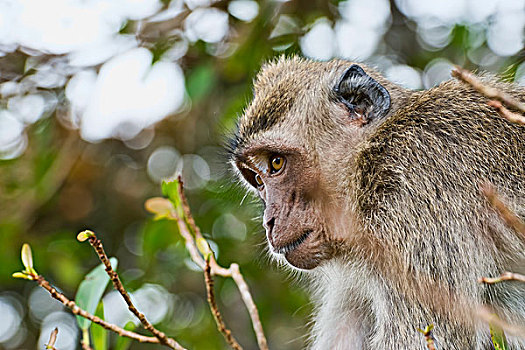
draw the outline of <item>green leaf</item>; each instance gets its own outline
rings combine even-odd
[[[93,345],[95,350],[107,350],[108,340],[108,331],[101,326],[97,324],[93,324],[91,327],[91,333],[93,341]],[[104,318],[104,310],[103,303],[99,302],[96,310],[95,315],[102,319]]]
[[[25,243],[24,243],[21,250],[21,259],[25,268],[22,272],[28,276],[29,278],[26,277],[26,279],[34,279],[38,274],[34,268],[33,267],[33,261],[32,252],[29,244]],[[18,274],[16,278],[24,278],[19,275]]]
[[[184,212],[182,206],[182,202],[181,197],[179,191],[179,186],[180,182],[177,180],[171,180],[167,181],[162,181],[162,191],[165,196],[172,202],[175,209],[179,218],[184,218]]]
[[[22,279],[33,280],[32,276],[28,275],[27,273],[21,272],[16,272],[12,274],[13,279],[14,278],[18,278]]]
[[[33,261],[31,249],[29,245],[30,244],[24,243],[22,247],[21,254],[21,258],[24,266],[26,270],[31,271],[29,270],[33,268]]]
[[[103,264],[100,264],[85,276],[84,280],[80,283],[75,300],[76,304],[81,308],[92,314],[94,313],[99,302],[109,281],[109,277],[106,272]],[[84,330],[90,328],[91,321],[90,321],[77,315],[77,321],[80,328]],[[116,269],[118,262],[116,258],[110,258],[111,266]]]
[[[504,332],[501,328],[494,324],[491,323],[489,324],[491,337],[494,347],[495,350],[507,350],[508,348],[507,340]]]
[[[131,343],[131,338],[125,337],[118,337],[117,340],[114,350],[127,350],[129,347]],[[125,329],[129,331],[134,331],[136,327],[136,325],[131,321],[130,321],[125,325],[124,329]]]

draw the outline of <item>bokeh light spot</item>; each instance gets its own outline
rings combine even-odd
[[[170,178],[174,176],[176,172],[178,163],[180,158],[180,154],[174,147],[168,146],[163,146],[156,149],[150,156],[147,163],[147,170],[148,174],[153,181],[159,183],[164,179]]]
[[[233,0],[228,5],[228,10],[231,15],[243,21],[248,22],[252,21],[259,13],[259,5],[256,1],[248,0]]]

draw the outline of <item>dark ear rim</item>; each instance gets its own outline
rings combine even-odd
[[[365,76],[369,77],[366,73],[359,65],[354,64],[345,70],[344,74],[340,77],[340,78],[334,90],[339,96],[341,93],[341,86],[350,76],[351,75],[356,74],[354,75],[363,77]]]
[[[371,103],[367,104],[370,111],[366,115],[358,114],[358,118],[362,125],[367,124],[371,121],[375,120],[382,119],[388,114],[391,106],[391,99],[390,94],[387,89],[365,72],[362,67],[356,64],[352,64],[349,68],[347,68],[337,83],[333,90],[338,100],[342,103],[353,113],[356,106],[355,101],[344,97],[345,93],[352,94],[357,97],[361,95],[365,95]],[[342,86],[347,82],[349,82],[347,87]],[[348,89],[350,91],[344,91]]]

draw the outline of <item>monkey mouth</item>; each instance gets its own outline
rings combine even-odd
[[[276,253],[285,255],[293,251],[297,248],[303,243],[305,242],[312,232],[312,230],[307,230],[306,232],[301,235],[298,239],[292,242],[281,247],[274,247],[274,252]]]

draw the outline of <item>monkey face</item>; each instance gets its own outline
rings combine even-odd
[[[308,165],[309,160],[298,149],[286,148],[282,144],[271,147],[248,149],[244,152],[242,159],[237,161],[236,165],[245,180],[260,197],[264,204],[263,224],[271,251],[277,255],[282,255],[292,266],[302,269],[311,269],[317,267],[321,261],[331,258],[333,251],[320,209],[321,198],[318,177],[316,167]],[[271,149],[279,148],[279,153]]]

